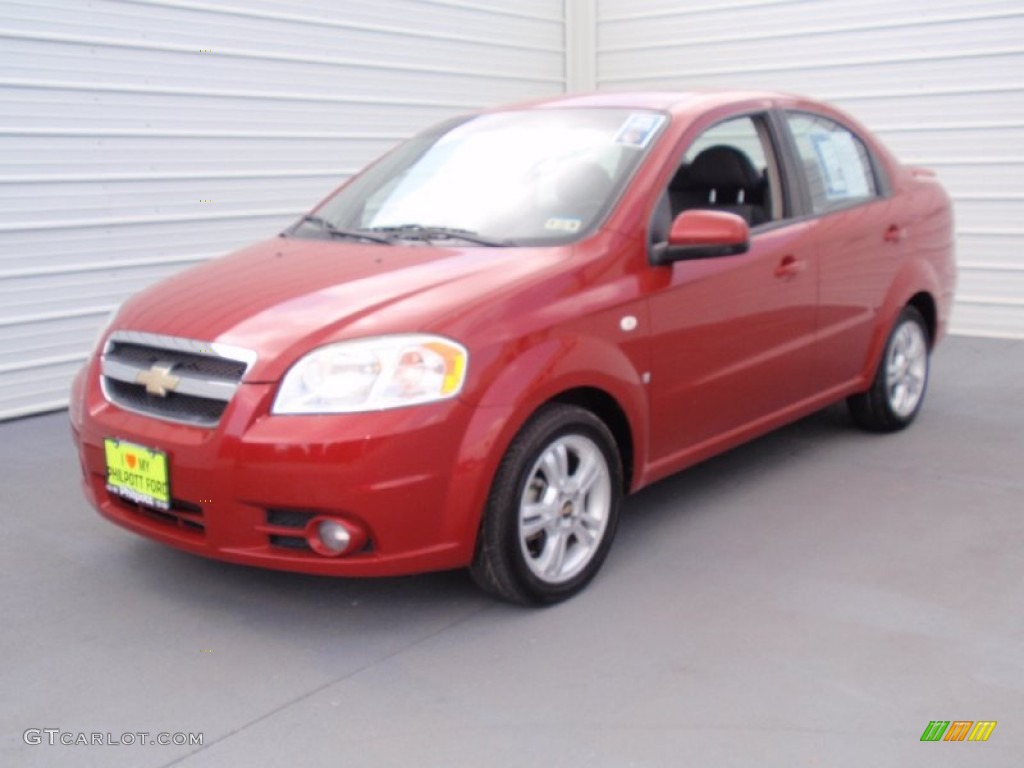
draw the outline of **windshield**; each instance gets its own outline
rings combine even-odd
[[[448,124],[411,139],[338,192],[315,212],[320,234],[354,236],[361,232],[387,235],[392,241],[411,240],[465,239],[468,244],[551,244],[573,241],[601,220],[667,120],[660,112],[614,109],[568,109],[558,108],[488,114]]]

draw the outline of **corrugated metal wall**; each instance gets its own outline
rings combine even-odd
[[[956,199],[962,274],[954,330],[967,333],[1024,336],[1024,4],[1019,0],[570,0],[293,0],[90,0],[0,0],[0,397],[0,419],[63,406],[68,385],[106,314],[125,296],[167,274],[273,233],[372,157],[429,123],[482,106],[558,93],[566,88],[567,58],[571,87],[615,89],[741,86],[794,90],[834,101],[867,122],[903,159],[936,168]],[[566,48],[566,18],[587,26]]]
[[[274,233],[361,166],[399,140],[438,120],[483,106],[563,92],[565,85],[563,0],[518,0],[514,3],[432,0],[220,0],[216,2],[178,0],[1,0],[0,5],[0,369],[0,419],[64,406],[68,385],[108,312],[125,296],[174,271]]]
[[[1024,3],[1019,0],[763,0],[757,1],[597,0],[597,86],[603,89],[718,87],[759,87],[797,92],[825,99],[843,107],[867,124],[904,160],[936,169],[955,201],[961,274],[952,330],[962,333],[1024,337]]]

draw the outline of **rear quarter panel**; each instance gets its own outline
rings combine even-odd
[[[955,248],[954,210],[948,194],[934,173],[923,168],[903,167],[899,183],[908,199],[911,219],[910,236],[916,259],[921,260],[935,277],[935,296],[937,313],[934,343],[940,340],[947,332],[951,314],[957,279]]]
[[[926,294],[934,303],[935,313],[932,343],[933,348],[947,333],[956,284],[956,269],[952,205],[949,196],[933,174],[922,169],[896,165],[892,172],[893,196],[901,202],[901,224],[907,232],[908,246],[905,257],[894,277],[885,299],[864,371],[862,383],[866,386],[870,383],[892,326],[902,308],[919,294]]]

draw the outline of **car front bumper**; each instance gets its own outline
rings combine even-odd
[[[126,529],[171,546],[210,558],[275,569],[341,576],[386,576],[463,567],[472,560],[475,537],[493,466],[491,446],[501,414],[472,407],[458,400],[366,414],[271,416],[268,411],[276,388],[268,384],[242,384],[215,429],[163,421],[124,410],[104,399],[93,363],[77,376],[72,391],[72,435],[79,452],[85,495],[102,515]],[[172,509],[165,511],[147,509],[108,491],[103,441],[108,436],[168,453]],[[310,545],[317,520],[333,519],[365,534],[365,546],[340,556],[323,554]]]

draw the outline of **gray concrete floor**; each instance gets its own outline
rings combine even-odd
[[[65,413],[0,424],[0,567],[4,576],[0,620],[0,766],[346,766],[873,766],[1021,766],[1024,745],[1024,342],[950,338],[936,355],[929,399],[917,424],[906,433],[882,437],[858,433],[836,407],[648,489],[628,501],[616,544],[599,578],[576,600],[542,611],[505,606],[478,594],[461,572],[377,581],[347,581],[262,571],[197,559],[136,537],[101,520],[80,497]],[[25,745],[22,734],[28,728],[58,728],[68,733],[203,732],[203,747]],[[925,726],[932,720],[998,720],[988,743],[920,743]]]

